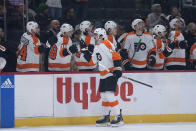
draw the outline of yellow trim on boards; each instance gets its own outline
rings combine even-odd
[[[59,117],[41,118],[35,118],[17,119],[15,121],[15,127],[20,127],[27,126],[31,127],[42,126],[53,126],[72,125],[93,125],[98,118],[101,118],[98,116],[89,116],[87,117]],[[154,115],[131,115],[123,116],[124,122],[125,123],[156,123],[175,122],[196,122],[196,114],[156,114]]]

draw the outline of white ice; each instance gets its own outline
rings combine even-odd
[[[96,127],[95,125],[91,125],[73,126],[57,126],[39,127],[30,127],[14,128],[0,129],[2,131],[196,131],[196,123],[157,123],[153,124],[149,123],[151,124],[126,124],[120,127]]]

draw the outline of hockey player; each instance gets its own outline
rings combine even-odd
[[[6,50],[6,48],[2,45],[0,43],[0,73],[2,71],[6,64],[5,54]]]
[[[156,62],[154,66],[152,66],[148,65],[148,67],[149,69],[160,70],[164,68],[164,64],[165,58],[171,54],[173,49],[173,47],[169,45],[167,46],[166,47],[166,43],[163,42],[163,38],[164,40],[166,36],[166,30],[165,26],[161,25],[157,25],[153,28],[154,38],[154,42],[156,46]]]
[[[196,41],[192,46],[190,50],[190,63],[192,63],[193,67],[193,69],[196,69]]]
[[[114,46],[110,41],[106,40],[107,39],[106,30],[102,28],[98,28],[94,31],[95,35],[96,44],[92,57],[91,54],[88,50],[84,51],[83,52],[85,59],[90,63],[98,63],[99,67],[100,75],[100,82],[99,91],[101,95],[102,100],[102,104],[103,114],[102,118],[96,121],[97,126],[98,125],[108,125],[110,123],[112,126],[118,126],[123,123],[123,121],[121,111],[119,107],[119,103],[117,99],[114,94],[115,90],[116,92],[116,87],[118,79],[122,76],[121,60],[121,56],[115,51],[115,47]],[[110,112],[114,114],[115,116],[114,120],[111,121],[111,124],[110,121]]]
[[[175,47],[175,48],[172,53],[166,60],[166,64],[165,64],[167,69],[170,70],[181,70],[185,69],[186,65],[185,54],[185,49],[188,48],[187,42],[185,41],[184,37],[181,32],[181,30],[183,27],[183,23],[180,19],[176,18],[175,18],[171,20],[170,24],[170,28],[172,29],[170,33],[168,38],[170,42],[171,43],[176,46]]]
[[[132,23],[132,28],[136,31],[128,33],[124,40],[125,46],[124,44],[124,48],[120,53],[123,59],[123,64],[125,68],[125,70],[146,70],[147,68],[147,64],[151,65],[149,66],[154,66],[156,62],[155,55],[156,57],[156,48],[154,44],[152,35],[150,33],[144,32],[145,25],[143,20],[141,19],[135,19]],[[128,51],[128,55],[127,53]]]
[[[113,21],[107,21],[104,26],[105,29],[107,33],[107,40],[109,40],[113,45],[114,43],[115,48],[117,48],[117,43],[115,39],[115,37],[117,34],[117,24]]]
[[[6,62],[7,57],[6,59],[7,54],[7,50],[5,42],[3,38],[4,38],[4,33],[2,28],[0,26],[0,72],[3,70],[6,65],[7,61]]]
[[[93,36],[92,35],[92,30],[93,26],[90,21],[84,21],[80,23],[81,36],[80,34],[79,39],[79,47],[78,45],[79,50],[87,49],[88,50],[92,53],[94,49],[95,44],[95,40]],[[82,53],[80,52],[76,54],[75,59],[77,67],[79,71],[92,71],[96,68],[96,64],[88,63],[85,59]]]
[[[39,71],[39,57],[40,53],[44,51],[44,46],[41,45],[38,37],[40,34],[40,29],[37,23],[33,21],[29,21],[26,26],[27,32],[24,33],[21,38],[17,53],[18,54],[17,61],[17,66],[16,71],[21,72],[26,72],[30,71],[37,72]]]
[[[48,62],[49,60],[48,69],[50,71],[70,71],[70,66],[72,54],[78,52],[77,46],[72,44],[72,41],[70,37],[72,36],[73,32],[73,28],[70,24],[66,24],[66,23],[62,25],[60,29],[60,37],[59,35],[57,43],[52,46],[50,51],[49,53],[49,57]]]

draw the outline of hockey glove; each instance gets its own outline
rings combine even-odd
[[[81,39],[79,43],[80,45],[81,50],[82,49],[87,47],[84,41],[84,40]]]
[[[88,46],[88,50],[91,52],[95,51],[94,50],[94,45],[90,44]]]
[[[178,42],[171,42],[173,43],[169,43],[168,46],[170,48],[173,50],[175,48],[179,47],[178,44]]]
[[[78,52],[78,49],[76,45],[75,44],[69,47],[69,51],[73,54]]]
[[[123,60],[129,59],[128,58],[128,54],[126,49],[121,49],[120,52],[120,54]]]
[[[68,49],[63,49],[63,52],[62,53],[64,57],[69,55],[68,51],[66,50]]]
[[[122,71],[120,70],[114,70],[113,72],[113,76],[115,80],[118,80],[122,75]],[[120,66],[119,68],[121,68]]]
[[[188,44],[186,40],[182,40],[184,41],[180,41],[179,46],[181,49],[188,49]]]
[[[89,63],[91,59],[91,55],[92,55],[88,50],[82,51],[83,55],[84,53],[84,57]]]
[[[121,49],[120,52],[120,54],[122,58],[122,64],[124,67],[126,71],[131,70],[131,66],[130,62],[128,58],[128,54],[126,49]]]
[[[156,62],[156,61],[155,57],[151,55],[148,60],[148,64],[151,66],[154,66]]]

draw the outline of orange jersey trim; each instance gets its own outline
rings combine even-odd
[[[185,58],[167,58],[167,62],[166,60],[167,63],[172,62],[186,62]]]
[[[87,47],[89,45],[91,40],[91,36],[89,35],[87,35],[85,39],[85,43]]]
[[[132,63],[132,64],[139,65],[143,65],[147,64],[147,61],[146,60],[142,61],[134,60],[133,58]]]
[[[119,104],[118,100],[117,100],[113,102],[106,102],[102,101],[102,106],[106,106],[109,107],[107,106],[113,107]]]
[[[196,47],[196,41],[191,48],[190,50],[190,54],[193,55],[193,51]]]
[[[79,66],[94,66],[95,64],[94,63],[90,61],[91,62],[76,62],[76,65]]]
[[[38,38],[35,36],[31,34],[31,36],[33,40],[33,44],[36,45],[38,41]]]
[[[175,31],[174,42],[178,41],[176,40],[178,36],[179,36],[181,32],[179,31]]]
[[[62,45],[67,45],[69,41],[69,38],[65,37],[63,37],[63,41]]]
[[[38,49],[39,49],[40,45],[36,46],[35,46],[34,50],[35,54],[40,55],[40,53]]]
[[[100,75],[103,76],[107,75],[109,72],[106,70],[102,70],[104,71],[100,71]],[[110,67],[112,68],[109,68],[109,71],[113,72],[114,67]]]
[[[112,55],[112,60],[121,60],[121,56],[116,52],[113,52]]]
[[[39,68],[39,64],[27,63],[29,64],[17,64],[17,68],[20,69],[34,68]]]
[[[159,63],[161,64],[156,64],[152,67],[160,67],[164,65],[164,63]]]
[[[127,34],[126,35],[123,41],[124,42],[125,42],[128,36],[131,35],[135,34],[135,32],[131,32]]]
[[[53,68],[66,68],[70,67],[70,63],[63,64],[59,63],[48,63],[48,67]]]
[[[111,35],[107,35],[108,39],[112,44],[113,42],[113,36]]]

